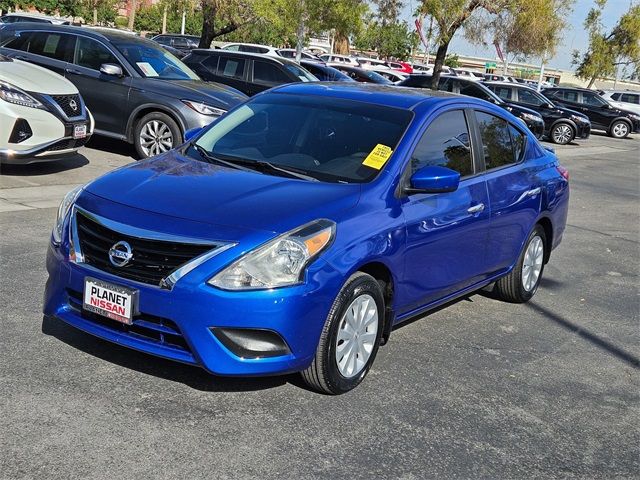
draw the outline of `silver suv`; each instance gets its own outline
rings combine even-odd
[[[610,90],[601,92],[601,96],[607,100],[614,106],[618,108],[633,112],[634,113],[640,116],[640,91],[624,90]]]

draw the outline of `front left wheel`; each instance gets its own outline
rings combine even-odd
[[[609,135],[615,138],[619,138],[620,139],[625,138],[629,135],[630,131],[630,127],[628,123],[622,120],[615,121],[610,127]]]
[[[303,379],[311,388],[327,394],[339,394],[347,392],[360,384],[369,371],[379,348],[384,322],[384,297],[379,283],[368,274],[357,272],[349,278],[333,303],[322,332],[315,356],[310,366],[302,372]]]
[[[573,141],[575,134],[573,129],[569,123],[560,122],[553,126],[550,132],[550,136],[552,141],[557,144],[561,145],[565,145]]]
[[[181,143],[182,135],[179,127],[175,121],[169,116],[161,112],[153,112],[144,116],[137,122],[134,134],[134,142],[137,153],[143,159],[163,153],[170,150]]]

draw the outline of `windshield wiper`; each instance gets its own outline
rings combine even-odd
[[[254,171],[254,170],[238,164],[231,161],[225,160],[213,155],[203,147],[195,143],[191,143],[190,145],[195,148],[200,155],[207,163],[223,165],[235,169],[245,171]]]
[[[320,181],[316,178],[306,174],[294,167],[286,167],[274,164],[267,161],[252,160],[225,155],[224,157],[229,161],[234,163],[241,164],[251,170],[256,170],[261,172],[282,173],[292,178],[297,178],[315,182]]]

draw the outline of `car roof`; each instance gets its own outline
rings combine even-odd
[[[553,90],[557,91],[564,90],[573,91],[590,92],[598,94],[596,90],[578,87],[545,87],[545,90]]]
[[[276,87],[271,92],[286,94],[295,94],[313,96],[320,96],[359,101],[375,105],[407,109],[412,109],[420,104],[427,103],[437,104],[450,100],[460,100],[467,102],[470,98],[447,92],[435,91],[378,84],[351,82],[299,82]]]
[[[196,48],[191,51],[192,55],[194,53],[209,55],[236,56],[249,58],[282,64],[289,64],[296,63],[291,60],[284,57],[276,57],[259,53],[235,51],[220,49],[212,49]]]
[[[532,90],[536,90],[531,87],[525,84],[519,83],[510,82],[502,81],[484,81],[486,82],[481,82],[485,85],[496,85],[508,87],[521,88]]]
[[[26,23],[15,23],[6,25],[6,31],[15,30],[21,31],[22,30],[34,31],[38,30],[51,31],[86,36],[101,40],[112,41],[125,40],[129,42],[136,42],[143,43],[152,42],[152,40],[140,37],[129,31],[121,30],[113,28],[101,27],[84,27],[64,25],[40,24]]]

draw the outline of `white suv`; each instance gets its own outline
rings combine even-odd
[[[0,163],[13,164],[26,164],[50,160],[73,154],[86,143],[94,128],[93,118],[87,109],[76,87],[62,76],[41,67],[22,61],[13,59],[0,55]]]
[[[634,113],[640,116],[640,91],[624,90],[609,90],[601,93],[601,96],[614,106],[617,108],[629,111]]]

